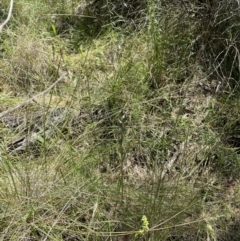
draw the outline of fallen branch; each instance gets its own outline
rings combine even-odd
[[[0,119],[4,117],[6,115],[18,109],[27,105],[33,101],[36,101],[36,99],[42,96],[48,92],[56,85],[62,80],[66,77],[67,73],[66,72],[64,73],[51,85],[45,90],[42,92],[41,92],[34,96],[29,99],[25,100],[24,102],[9,109],[0,113]]]
[[[45,114],[44,112],[42,117],[36,116],[33,121],[36,126],[33,127],[36,127],[32,129],[30,128],[26,128],[23,130],[21,130],[25,133],[20,137],[14,140],[10,143],[9,142],[6,149],[10,152],[17,153],[21,153],[25,152],[28,147],[32,147],[37,144],[37,142],[42,140],[45,139],[49,139],[58,129],[60,124],[63,123],[66,116],[69,112],[66,110],[61,109],[57,109],[50,113],[49,112],[49,116],[44,116]]]

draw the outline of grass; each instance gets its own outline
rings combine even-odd
[[[198,53],[192,44],[197,30],[193,16],[183,15],[179,8],[160,7],[149,0],[145,21],[139,21],[140,27],[136,28],[107,24],[101,27],[101,31],[90,36],[71,14],[78,1],[66,1],[56,4],[52,1],[31,1],[30,5],[21,0],[14,5],[13,17],[0,36],[0,79],[1,89],[0,96],[1,112],[44,90],[54,82],[64,70],[68,73],[68,77],[40,99],[7,115],[1,124],[0,199],[0,240],[70,240],[109,240],[113,241],[146,240],[154,241],[187,240],[239,240],[239,155],[236,148],[227,139],[237,136],[239,129],[239,99],[236,94],[238,87],[223,86],[219,94],[203,88],[199,83],[208,84],[209,71],[198,57]],[[47,137],[48,125],[44,121],[38,128],[43,130],[43,135],[38,137],[38,142],[21,153],[8,152],[9,144],[18,138],[30,136],[34,125],[30,120],[37,113],[42,113],[44,120],[49,119],[52,111],[58,108],[68,109],[68,113],[60,124],[51,124],[54,131]],[[12,128],[4,123],[8,119],[21,118],[28,120],[25,131],[20,127]],[[59,30],[63,16],[68,13],[72,30]],[[163,18],[161,13],[169,13],[168,18]],[[7,0],[1,4],[7,9]]]

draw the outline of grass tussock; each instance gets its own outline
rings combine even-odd
[[[238,22],[233,12],[238,1],[229,3],[224,0],[210,6],[207,2],[190,3],[149,1],[142,5],[137,1],[127,1],[128,11],[119,2],[98,1],[103,7],[97,12],[89,12],[89,4],[94,7],[94,1],[86,4],[76,1],[33,1],[29,4],[22,0],[15,4],[11,21],[0,35],[0,103],[1,107],[0,140],[0,240],[60,240],[64,241],[83,240],[107,240],[116,241],[145,240],[155,241],[222,240],[239,240],[239,154],[240,142],[239,133],[238,62],[238,30],[232,26]],[[129,14],[134,5],[142,14]],[[37,94],[52,86],[49,91],[38,98]],[[56,85],[51,85],[64,74],[65,78]],[[207,25],[205,16],[210,14],[212,22]],[[110,11],[106,16],[102,13],[104,5]],[[3,20],[7,13],[1,10],[0,16]],[[79,14],[79,3],[83,12],[89,15]],[[223,23],[228,33],[222,33]],[[7,9],[7,4],[4,0],[1,4]],[[232,17],[225,19],[227,12]],[[24,105],[29,98],[33,100]],[[21,103],[17,109],[10,110]]]

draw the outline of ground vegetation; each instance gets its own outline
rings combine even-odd
[[[224,241],[240,239],[240,192],[239,188],[240,156],[239,39],[239,1],[217,0],[175,1],[155,0],[142,1],[136,0],[115,1],[95,0],[91,1],[69,0],[19,0],[14,2],[12,17],[0,34],[0,236],[0,240],[43,241],[75,241],[79,240],[98,241],[160,241],[179,241],[202,240]],[[3,22],[8,14],[9,1],[1,0],[0,5],[0,18]]]

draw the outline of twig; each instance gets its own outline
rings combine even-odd
[[[161,180],[163,180],[166,174],[171,170],[173,165],[177,160],[180,154],[183,152],[186,142],[184,142],[180,144],[179,148],[176,148],[176,152],[174,153],[172,157],[169,161],[168,164],[167,162],[163,168],[163,170],[161,176]]]
[[[10,3],[9,11],[8,14],[7,18],[4,22],[0,24],[0,32],[1,32],[3,28],[8,22],[9,21],[12,14],[13,4],[13,0],[11,0]]]
[[[173,165],[176,160],[177,160],[180,153],[179,151],[176,151],[176,154],[175,152],[172,158],[171,158],[169,162],[165,165],[161,174],[161,180],[163,180],[166,174],[169,172]]]
[[[0,113],[0,119],[4,117],[6,115],[18,109],[27,105],[36,99],[40,97],[48,92],[56,85],[62,80],[66,77],[67,73],[66,72],[62,74],[55,82],[42,92],[41,92],[34,96],[29,99],[26,100],[22,103],[18,105]]]

